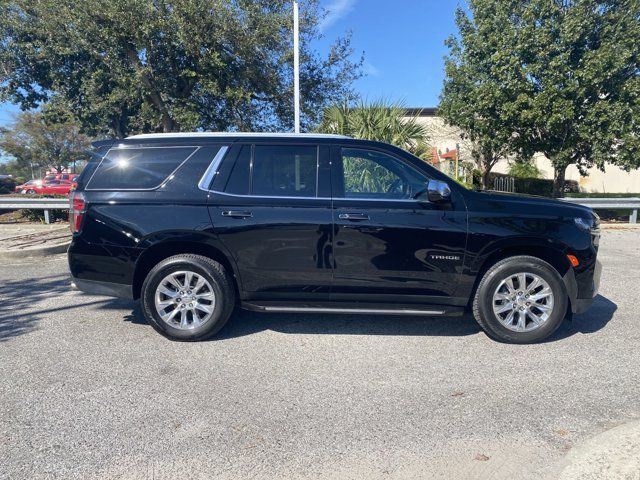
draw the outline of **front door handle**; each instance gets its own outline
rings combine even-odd
[[[362,213],[342,213],[344,214],[339,214],[339,219],[343,220],[358,221],[366,221],[370,219],[369,215]]]
[[[228,210],[230,211],[224,211],[222,212],[222,216],[226,217],[237,218],[250,218],[253,216],[252,212],[248,211]]]

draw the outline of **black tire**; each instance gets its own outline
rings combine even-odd
[[[530,256],[513,256],[501,260],[489,268],[481,280],[476,291],[473,302],[473,312],[475,319],[488,336],[498,341],[508,343],[523,344],[539,342],[553,334],[561,324],[565,317],[568,306],[568,295],[563,281],[556,269],[546,262],[538,258]],[[548,318],[541,326],[534,330],[517,332],[509,329],[499,320],[493,309],[493,295],[501,282],[512,275],[521,272],[527,272],[537,275],[547,282],[553,293],[554,303],[552,311]]]
[[[30,194],[31,195],[36,194],[36,191],[32,189],[30,189],[26,191],[26,194]]]
[[[141,294],[141,306],[144,316],[154,329],[169,339],[181,341],[195,341],[202,340],[212,337],[222,329],[228,320],[235,306],[235,290],[231,279],[221,264],[207,257],[191,254],[182,254],[167,258],[154,267],[148,274],[143,284]],[[155,292],[160,282],[171,273],[186,270],[192,271],[204,277],[210,284],[215,294],[215,302],[212,316],[200,326],[187,330],[176,328],[163,321],[155,307]]]

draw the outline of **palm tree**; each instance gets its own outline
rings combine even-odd
[[[380,100],[369,103],[361,100],[354,106],[347,104],[336,104],[325,109],[322,121],[318,129],[319,132],[345,135],[356,138],[380,141],[398,146],[420,156],[428,151],[428,136],[425,126],[419,123],[416,116],[407,116],[405,107],[399,103],[390,103]]]

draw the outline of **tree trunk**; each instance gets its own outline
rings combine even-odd
[[[560,198],[564,197],[565,178],[566,170],[567,166],[554,166],[554,173],[553,196],[555,198]]]
[[[481,179],[482,188],[483,190],[487,190],[491,189],[490,182],[490,175],[491,171],[485,164],[483,167]]]
[[[142,84],[148,91],[147,99],[158,110],[161,115],[162,128],[164,133],[169,133],[180,130],[178,123],[173,119],[161,94],[154,86],[152,81],[144,70],[141,64],[136,51],[131,49],[127,53],[132,66],[139,72]]]

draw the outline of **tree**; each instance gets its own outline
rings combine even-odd
[[[85,151],[90,147],[90,138],[80,133],[80,128],[71,118],[69,114],[65,115],[59,111],[54,112],[48,107],[39,112],[21,112],[10,127],[0,130],[0,149],[15,159],[4,166],[6,170],[16,175],[32,178],[44,168],[53,167],[60,171],[67,168],[78,160],[86,157]]]
[[[533,178],[538,179],[542,177],[542,173],[533,160],[534,159],[528,159],[530,160],[513,161],[509,163],[508,175],[521,178]]]
[[[407,150],[419,156],[423,156],[428,150],[428,136],[425,126],[419,123],[417,117],[407,117],[406,109],[401,103],[391,103],[380,100],[368,103],[360,99],[356,104],[345,103],[335,104],[325,109],[318,130],[319,132],[345,135],[356,138],[380,141],[398,146]]]
[[[459,37],[452,36],[446,42],[450,53],[445,59],[445,78],[438,111],[448,124],[461,128],[461,137],[470,145],[472,158],[481,174],[481,186],[485,189],[489,188],[489,174],[498,161],[515,151],[511,142],[513,131],[504,108],[514,102],[519,90],[509,83],[504,71],[509,68],[511,60],[500,46],[513,40],[511,31],[494,30],[502,23],[508,23],[512,2],[493,0],[471,0],[470,5],[474,15],[472,19],[460,7],[456,13],[456,21],[459,31]]]
[[[0,98],[18,103],[25,109],[34,108],[55,93],[64,98],[78,118],[84,130],[92,134],[109,134],[121,137],[134,132],[193,130],[266,130],[290,128],[293,122],[292,27],[291,2],[286,0],[76,0],[66,2],[55,0],[7,0],[0,8]],[[350,97],[352,81],[359,77],[361,61],[353,63],[349,37],[337,39],[327,58],[321,58],[311,49],[311,42],[319,36],[317,25],[323,14],[317,0],[306,0],[301,11],[301,77],[303,128],[309,128],[319,120],[319,112],[330,102]]]
[[[640,57],[637,46],[640,42],[640,1],[629,0],[470,0],[470,16],[460,9],[457,14],[460,37],[450,40],[451,53],[447,63],[447,73],[441,109],[450,120],[470,135],[475,135],[481,145],[490,144],[489,153],[502,146],[505,152],[516,153],[524,159],[539,151],[550,159],[554,168],[554,196],[563,196],[566,167],[575,164],[582,173],[594,165],[604,170],[607,161],[627,169],[640,166],[640,76]]]
[[[636,0],[576,0],[557,2],[537,0],[527,7],[522,13],[523,23],[518,27],[519,41],[520,75],[523,87],[514,108],[520,148],[527,155],[537,151],[544,153],[554,165],[554,196],[563,196],[566,168],[570,165],[576,165],[583,175],[592,165],[604,170],[607,161],[627,169],[640,167],[640,56],[637,51],[640,40],[640,3]]]

